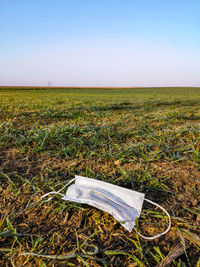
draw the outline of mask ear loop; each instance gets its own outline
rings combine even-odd
[[[163,207],[156,203],[148,199],[144,198],[144,200],[145,200],[153,205],[157,206],[159,208],[168,216],[169,222],[168,228],[163,232],[154,236],[150,237],[143,236],[143,235],[138,232],[138,235],[144,239],[151,240],[153,240],[160,237],[164,235],[170,230],[171,226],[171,218],[169,214]]]
[[[47,196],[50,195],[51,195],[53,194],[54,195],[46,200],[43,200],[43,202],[48,202],[52,199],[54,199],[52,198],[56,195],[59,195],[63,197],[64,197],[64,195],[60,193],[60,192],[75,180],[77,178],[74,178],[70,180],[65,186],[60,189],[61,190],[49,192],[42,196],[40,199],[41,200]]]

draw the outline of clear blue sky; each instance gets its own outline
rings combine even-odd
[[[0,0],[0,85],[45,85],[49,82],[56,86],[156,86],[200,86],[200,0],[189,0]]]

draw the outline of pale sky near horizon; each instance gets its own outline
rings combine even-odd
[[[0,0],[0,85],[8,85],[47,86],[48,82],[52,82],[52,86],[200,86],[200,1],[193,0],[79,0]]]

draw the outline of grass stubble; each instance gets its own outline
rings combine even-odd
[[[79,88],[75,89],[43,88],[33,90],[24,88],[0,88],[0,266],[168,266],[200,266],[199,252],[200,248],[199,232],[200,228],[200,150],[200,88],[121,88],[117,89]],[[135,231],[129,233],[107,213],[85,205],[62,201],[58,195],[47,204],[39,201],[43,194],[52,190],[59,190],[69,179],[73,178],[75,174],[94,178],[145,193],[147,198],[157,202],[168,210],[172,218],[172,229],[164,236],[153,241],[142,240]],[[146,235],[153,235],[163,230],[167,225],[166,216],[160,211],[145,203],[141,216],[137,222],[137,229]]]

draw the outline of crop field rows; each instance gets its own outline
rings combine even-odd
[[[6,88],[0,87],[0,266],[161,266],[200,266],[199,254],[200,250],[200,142],[200,88],[120,88],[116,89],[102,88],[34,88]],[[50,191],[59,191],[75,174],[97,179],[145,193],[145,197],[160,204],[170,213],[172,220],[172,227],[166,235],[153,241],[147,241],[139,237],[137,231],[128,232],[110,215],[102,211],[86,205],[63,201],[59,196],[55,196],[50,202],[44,203],[40,200],[41,196]],[[168,223],[164,213],[145,202],[141,216],[137,222],[137,228],[143,235],[152,236],[164,230]]]

